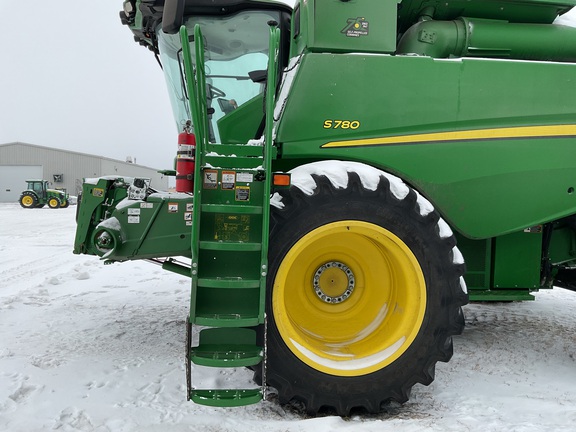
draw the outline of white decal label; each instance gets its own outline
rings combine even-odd
[[[249,173],[237,173],[236,177],[236,181],[239,182],[253,182],[253,174]]]

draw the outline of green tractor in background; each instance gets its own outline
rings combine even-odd
[[[22,192],[19,201],[20,205],[24,208],[43,208],[46,204],[51,208],[67,208],[69,205],[69,195],[66,190],[54,189],[49,189],[48,184],[50,183],[45,180],[26,180],[28,186],[26,190]]]
[[[576,6],[575,0],[298,0],[293,8],[274,0],[125,0],[121,17],[139,43],[154,52],[163,66],[179,135],[176,167],[176,193],[156,192],[147,180],[112,176],[85,180],[73,253],[97,255],[106,262],[147,259],[190,279],[190,307],[186,322],[187,398],[212,407],[252,404],[271,394],[312,414],[325,410],[348,416],[352,410],[379,412],[388,401],[406,402],[415,383],[431,384],[437,361],[448,361],[452,355],[452,337],[464,331],[463,306],[469,301],[533,301],[535,292],[555,286],[576,290],[576,29],[554,24],[556,17]],[[213,380],[203,386],[204,368],[250,367],[255,373],[253,386],[225,386],[228,380]]]

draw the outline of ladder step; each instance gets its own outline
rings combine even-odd
[[[238,289],[243,289],[260,288],[260,280],[251,279],[231,278],[199,278],[197,283],[198,287],[211,288]]]
[[[218,213],[241,214],[262,214],[263,210],[262,206],[241,205],[218,204],[201,204],[201,212],[214,213]]]
[[[235,407],[253,404],[261,401],[263,397],[261,389],[246,389],[224,390],[193,389],[190,393],[190,399],[194,402],[198,404],[216,407]]]
[[[194,322],[196,325],[215,327],[247,327],[259,325],[260,321],[258,315],[242,314],[231,314],[215,313],[211,314],[203,313],[197,313]]]
[[[231,156],[233,155],[243,157],[263,157],[263,146],[259,145],[233,144],[208,144],[207,149],[207,155],[216,154],[224,156]]]
[[[204,159],[204,164],[201,168],[216,169],[225,169],[229,170],[253,172],[258,170],[262,170],[263,158],[261,157],[234,157],[222,155],[207,155]]]
[[[200,330],[199,337],[199,345],[190,349],[190,359],[197,364],[208,366],[213,364],[203,364],[207,361],[214,361],[223,367],[236,366],[230,364],[236,360],[247,362],[244,364],[238,364],[238,366],[247,366],[258,364],[262,357],[262,348],[256,344],[256,331],[251,328],[209,328]],[[198,359],[200,363],[195,362],[194,358]]]
[[[201,345],[191,348],[190,353],[190,359],[193,363],[201,366],[216,367],[244,367],[258,365],[262,360],[262,348],[254,345],[215,345],[210,344],[206,345]]]
[[[200,249],[209,250],[234,251],[260,251],[262,247],[261,243],[247,242],[241,242],[219,241],[200,241],[199,244]]]

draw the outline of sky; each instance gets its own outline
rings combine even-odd
[[[0,144],[18,141],[33,144],[76,151],[123,160],[130,156],[139,164],[161,169],[172,168],[177,148],[177,129],[172,114],[162,72],[151,51],[135,43],[128,27],[121,24],[118,14],[122,7],[122,0],[61,0],[54,2],[31,0],[0,0],[0,13],[3,36],[0,41]]]
[[[122,7],[122,0],[89,1],[83,0],[60,0],[56,3],[33,0],[0,0],[3,34],[0,44],[2,55],[0,74],[0,144],[17,141],[93,154],[123,160],[128,156],[135,158],[137,163],[157,168],[171,168],[177,147],[177,129],[173,119],[162,72],[151,52],[135,43],[128,27],[120,24],[119,13]]]
[[[121,25],[118,13],[122,7],[122,0],[60,0],[56,3],[36,0],[0,0],[0,13],[3,36],[0,40],[0,144],[18,141],[32,144],[77,151],[123,160],[130,156],[140,164],[160,169],[172,168],[177,145],[177,128],[173,119],[162,73],[152,53],[134,42],[128,27]]]

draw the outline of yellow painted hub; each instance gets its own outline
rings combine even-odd
[[[312,231],[300,239],[288,252],[281,264],[275,278],[272,299],[272,305],[275,322],[284,341],[292,352],[307,365],[325,373],[341,376],[355,376],[367,374],[386,367],[400,357],[413,342],[421,327],[426,307],[426,286],[421,268],[415,256],[401,239],[386,229],[368,222],[349,220],[325,225]],[[348,297],[339,302],[327,301],[318,294],[318,289],[328,297],[337,298],[349,291]]]
[[[34,201],[32,197],[28,195],[26,195],[22,198],[22,202],[24,206],[32,206]]]

